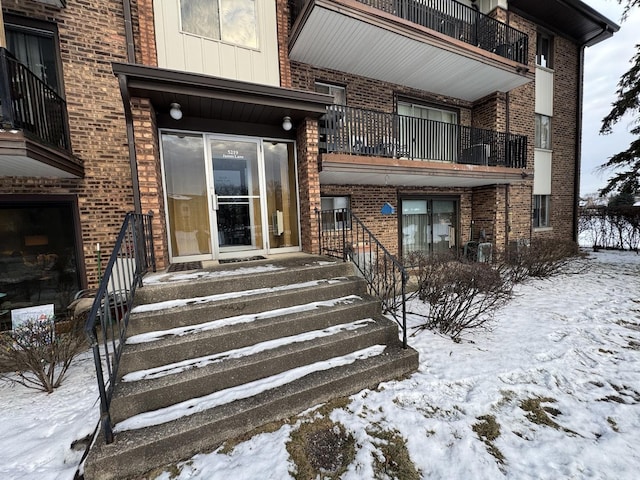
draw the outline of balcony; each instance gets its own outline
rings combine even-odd
[[[527,166],[527,137],[518,135],[400,115],[335,105],[329,106],[319,125],[320,151],[322,155],[321,180],[327,183],[386,184],[434,186],[476,186],[497,183],[508,183],[521,180]]]
[[[508,91],[533,80],[533,73],[528,70],[528,36],[523,33],[476,10],[452,0],[296,0],[294,11],[295,19],[289,43],[290,56],[292,60],[449,96],[470,101],[474,101],[496,91]]]
[[[21,176],[82,177],[83,169],[81,162],[72,155],[68,124],[66,103],[63,99],[4,48],[0,48],[0,176]]]

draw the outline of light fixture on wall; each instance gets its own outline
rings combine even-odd
[[[171,117],[175,120],[179,120],[182,118],[183,114],[181,110],[181,105],[178,103],[171,103],[170,106],[170,110],[169,112]]]
[[[286,116],[284,117],[283,118],[282,127],[285,131],[289,131],[291,130],[293,126],[291,118],[292,117]]]

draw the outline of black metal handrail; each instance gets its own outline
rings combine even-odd
[[[122,350],[126,337],[126,332],[136,289],[142,286],[142,276],[150,270],[156,270],[152,230],[152,222],[153,214],[127,213],[101,280],[97,293],[85,325],[85,332],[89,339],[93,353],[100,396],[101,421],[106,443],[113,443],[113,428],[110,412],[110,405]]]
[[[337,105],[327,106],[327,113],[320,119],[319,128],[321,151],[331,153],[341,153],[399,158],[406,158],[412,160],[429,160],[465,164],[519,168],[527,167],[527,137],[519,135],[401,115]]]
[[[67,113],[66,101],[4,48],[0,48],[0,127],[6,130],[20,130],[32,134],[46,144],[69,151],[71,150]]]
[[[469,7],[454,0],[357,0],[358,2],[386,12],[401,18],[477,47],[522,64],[528,64],[528,35],[498,20],[480,12],[477,8]],[[296,16],[301,12],[304,5],[308,0],[296,0]]]
[[[402,346],[407,349],[406,300],[406,292],[409,275],[402,264],[387,250],[357,216],[348,209],[326,210],[316,210],[319,233],[319,250],[321,254],[339,258],[353,262],[367,282],[369,293],[375,296],[381,300],[384,312],[392,315],[402,330]]]

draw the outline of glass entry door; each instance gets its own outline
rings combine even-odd
[[[220,253],[254,249],[259,250],[264,248],[261,201],[261,184],[259,164],[259,143],[256,141],[213,138],[210,142],[213,181],[212,206],[214,211],[217,246]]]

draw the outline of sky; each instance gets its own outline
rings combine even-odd
[[[581,182],[581,195],[595,193],[605,185],[611,173],[597,171],[597,167],[607,161],[614,154],[626,150],[633,138],[628,132],[631,127],[631,117],[625,118],[614,127],[612,135],[599,135],[602,119],[609,113],[612,104],[616,99],[617,84],[621,75],[631,67],[630,61],[636,50],[635,45],[640,42],[640,8],[633,9],[625,21],[621,22],[623,7],[614,0],[584,0],[587,4],[622,27],[613,37],[585,50],[583,121]]]
[[[382,439],[394,432],[404,439],[408,455],[423,479],[519,480],[564,479],[636,480],[640,466],[640,323],[636,293],[640,291],[640,255],[633,252],[602,251],[573,263],[566,272],[550,279],[532,279],[516,287],[514,298],[482,328],[464,333],[460,342],[426,330],[410,336],[410,345],[420,352],[419,370],[402,380],[385,382],[377,389],[358,392],[345,403],[323,411],[312,409],[267,432],[259,434],[228,449],[198,455],[152,478],[159,480],[294,480],[287,444],[300,427],[327,415],[334,424],[340,424],[356,441],[354,456],[341,480],[376,479],[375,468],[394,466]],[[71,443],[92,433],[99,417],[93,358],[88,351],[76,358],[60,388],[49,395],[0,380],[0,478],[14,480],[72,480],[82,456],[81,448],[71,449]],[[408,305],[410,332],[424,322],[425,305],[415,299]],[[239,395],[232,388],[215,393],[221,398],[200,397],[196,409],[215,401],[228,402]],[[252,382],[251,388],[261,392],[277,385],[278,375]],[[224,354],[240,356],[274,347],[264,342]],[[482,437],[475,430],[489,419],[496,423],[495,438]],[[156,410],[156,420],[169,421],[176,408]],[[314,365],[322,369],[324,363],[349,360],[340,356]],[[130,418],[143,421],[129,428],[150,424],[141,414]],[[168,281],[195,281],[183,274]],[[332,331],[314,331],[308,335],[331,335]],[[194,410],[178,405],[184,415]],[[357,329],[359,325],[346,324],[341,327]],[[246,269],[242,274],[255,274],[256,270]],[[295,337],[287,337],[290,343],[300,340]],[[260,321],[264,312],[250,321]],[[127,428],[122,421],[115,428]]]

